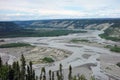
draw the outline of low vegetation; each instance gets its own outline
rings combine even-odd
[[[120,63],[119,61],[116,65],[119,67],[120,67]]]
[[[114,22],[113,20],[114,24],[110,26],[110,27],[105,30],[104,29],[104,33],[99,35],[101,38],[104,38],[108,40],[116,41],[120,41],[120,24],[119,20],[114,20]]]
[[[107,35],[105,33],[103,34],[98,35],[102,38],[109,40],[116,41],[120,41],[120,38],[118,37],[111,37]]]
[[[51,58],[49,57],[45,57],[41,60],[43,60],[43,62],[50,63],[55,61]]]
[[[105,48],[109,48],[111,50],[109,51],[118,52],[119,54],[120,50],[120,46],[114,45],[115,46],[110,45],[106,45]]]
[[[116,46],[113,46],[115,47],[110,48],[111,51],[116,52],[120,52],[120,47]]]
[[[77,43],[78,42],[89,42],[89,40],[85,39],[73,39],[69,42]]]
[[[10,32],[2,32],[4,33],[0,32],[0,38],[4,38],[13,37],[49,37],[56,36],[67,35],[73,33],[86,33],[86,31],[75,30],[61,29],[51,29],[53,30],[47,29],[37,29],[39,30],[33,29],[24,29],[22,30]]]
[[[7,43],[9,44],[4,44],[0,45],[0,48],[7,48],[20,47],[31,46],[30,44],[24,43]]]

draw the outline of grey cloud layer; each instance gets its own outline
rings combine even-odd
[[[38,19],[61,18],[91,18],[95,17],[99,18],[104,17],[102,18],[109,17],[120,17],[120,4],[119,6],[120,0],[89,0],[0,0],[0,20],[13,20],[11,19],[17,20],[24,19],[22,20],[31,19]],[[2,12],[3,11],[5,12]]]

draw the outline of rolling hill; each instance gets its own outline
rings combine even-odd
[[[31,37],[35,37],[40,36],[38,37],[47,36],[52,36],[65,35],[71,33],[75,33],[78,31],[73,31],[73,29],[85,29],[100,30],[104,28],[106,26],[111,26],[105,30],[105,33],[100,35],[100,36],[104,38],[109,39],[116,41],[119,41],[120,35],[120,19],[118,18],[113,18],[115,19],[109,18],[105,19],[61,19],[45,20],[39,20],[23,21],[14,21],[6,22],[4,21],[0,22],[0,37],[28,37],[26,36]],[[63,33],[65,34],[60,34],[62,29],[62,33]],[[47,35],[46,33],[47,31]],[[68,31],[69,30],[71,31]]]

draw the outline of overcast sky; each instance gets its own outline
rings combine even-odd
[[[55,19],[72,18],[90,18],[120,18],[120,0],[0,0],[0,18],[1,22],[3,20],[33,20],[50,19]]]

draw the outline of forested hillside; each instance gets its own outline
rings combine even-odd
[[[61,28],[74,29],[79,28],[83,29],[88,26],[91,25],[97,25],[107,23],[111,23],[109,24],[114,23],[115,23],[120,21],[120,19],[57,19],[53,20],[41,20],[27,21],[15,21],[15,23],[22,26],[22,27],[35,28]]]
[[[120,39],[120,19],[118,18],[114,19],[64,19],[48,20],[39,20],[23,21],[18,21],[4,22],[0,22],[0,37],[38,37],[51,36],[55,36],[66,35],[70,33],[85,32],[83,31],[75,31],[72,29],[90,29],[94,30],[95,29],[100,30],[105,26],[111,26],[107,29],[106,29],[104,34],[100,35],[100,36],[104,38],[109,39],[116,41],[119,41]]]
[[[17,24],[14,22],[0,22],[0,36],[1,38],[14,37],[42,37],[47,36],[45,37],[50,36],[54,36],[67,35],[71,33],[83,33],[87,31],[73,30],[59,29],[43,29],[29,28],[29,29],[25,27],[21,27],[23,26],[19,24]]]
[[[109,39],[115,41],[120,41],[120,20],[116,20],[112,23],[114,24],[103,32],[105,33],[100,35],[100,36],[106,39]]]
[[[8,33],[13,31],[17,31],[16,32],[21,30],[22,29],[18,26],[20,25],[18,25],[13,22],[0,22],[0,33],[6,33],[4,32]]]

